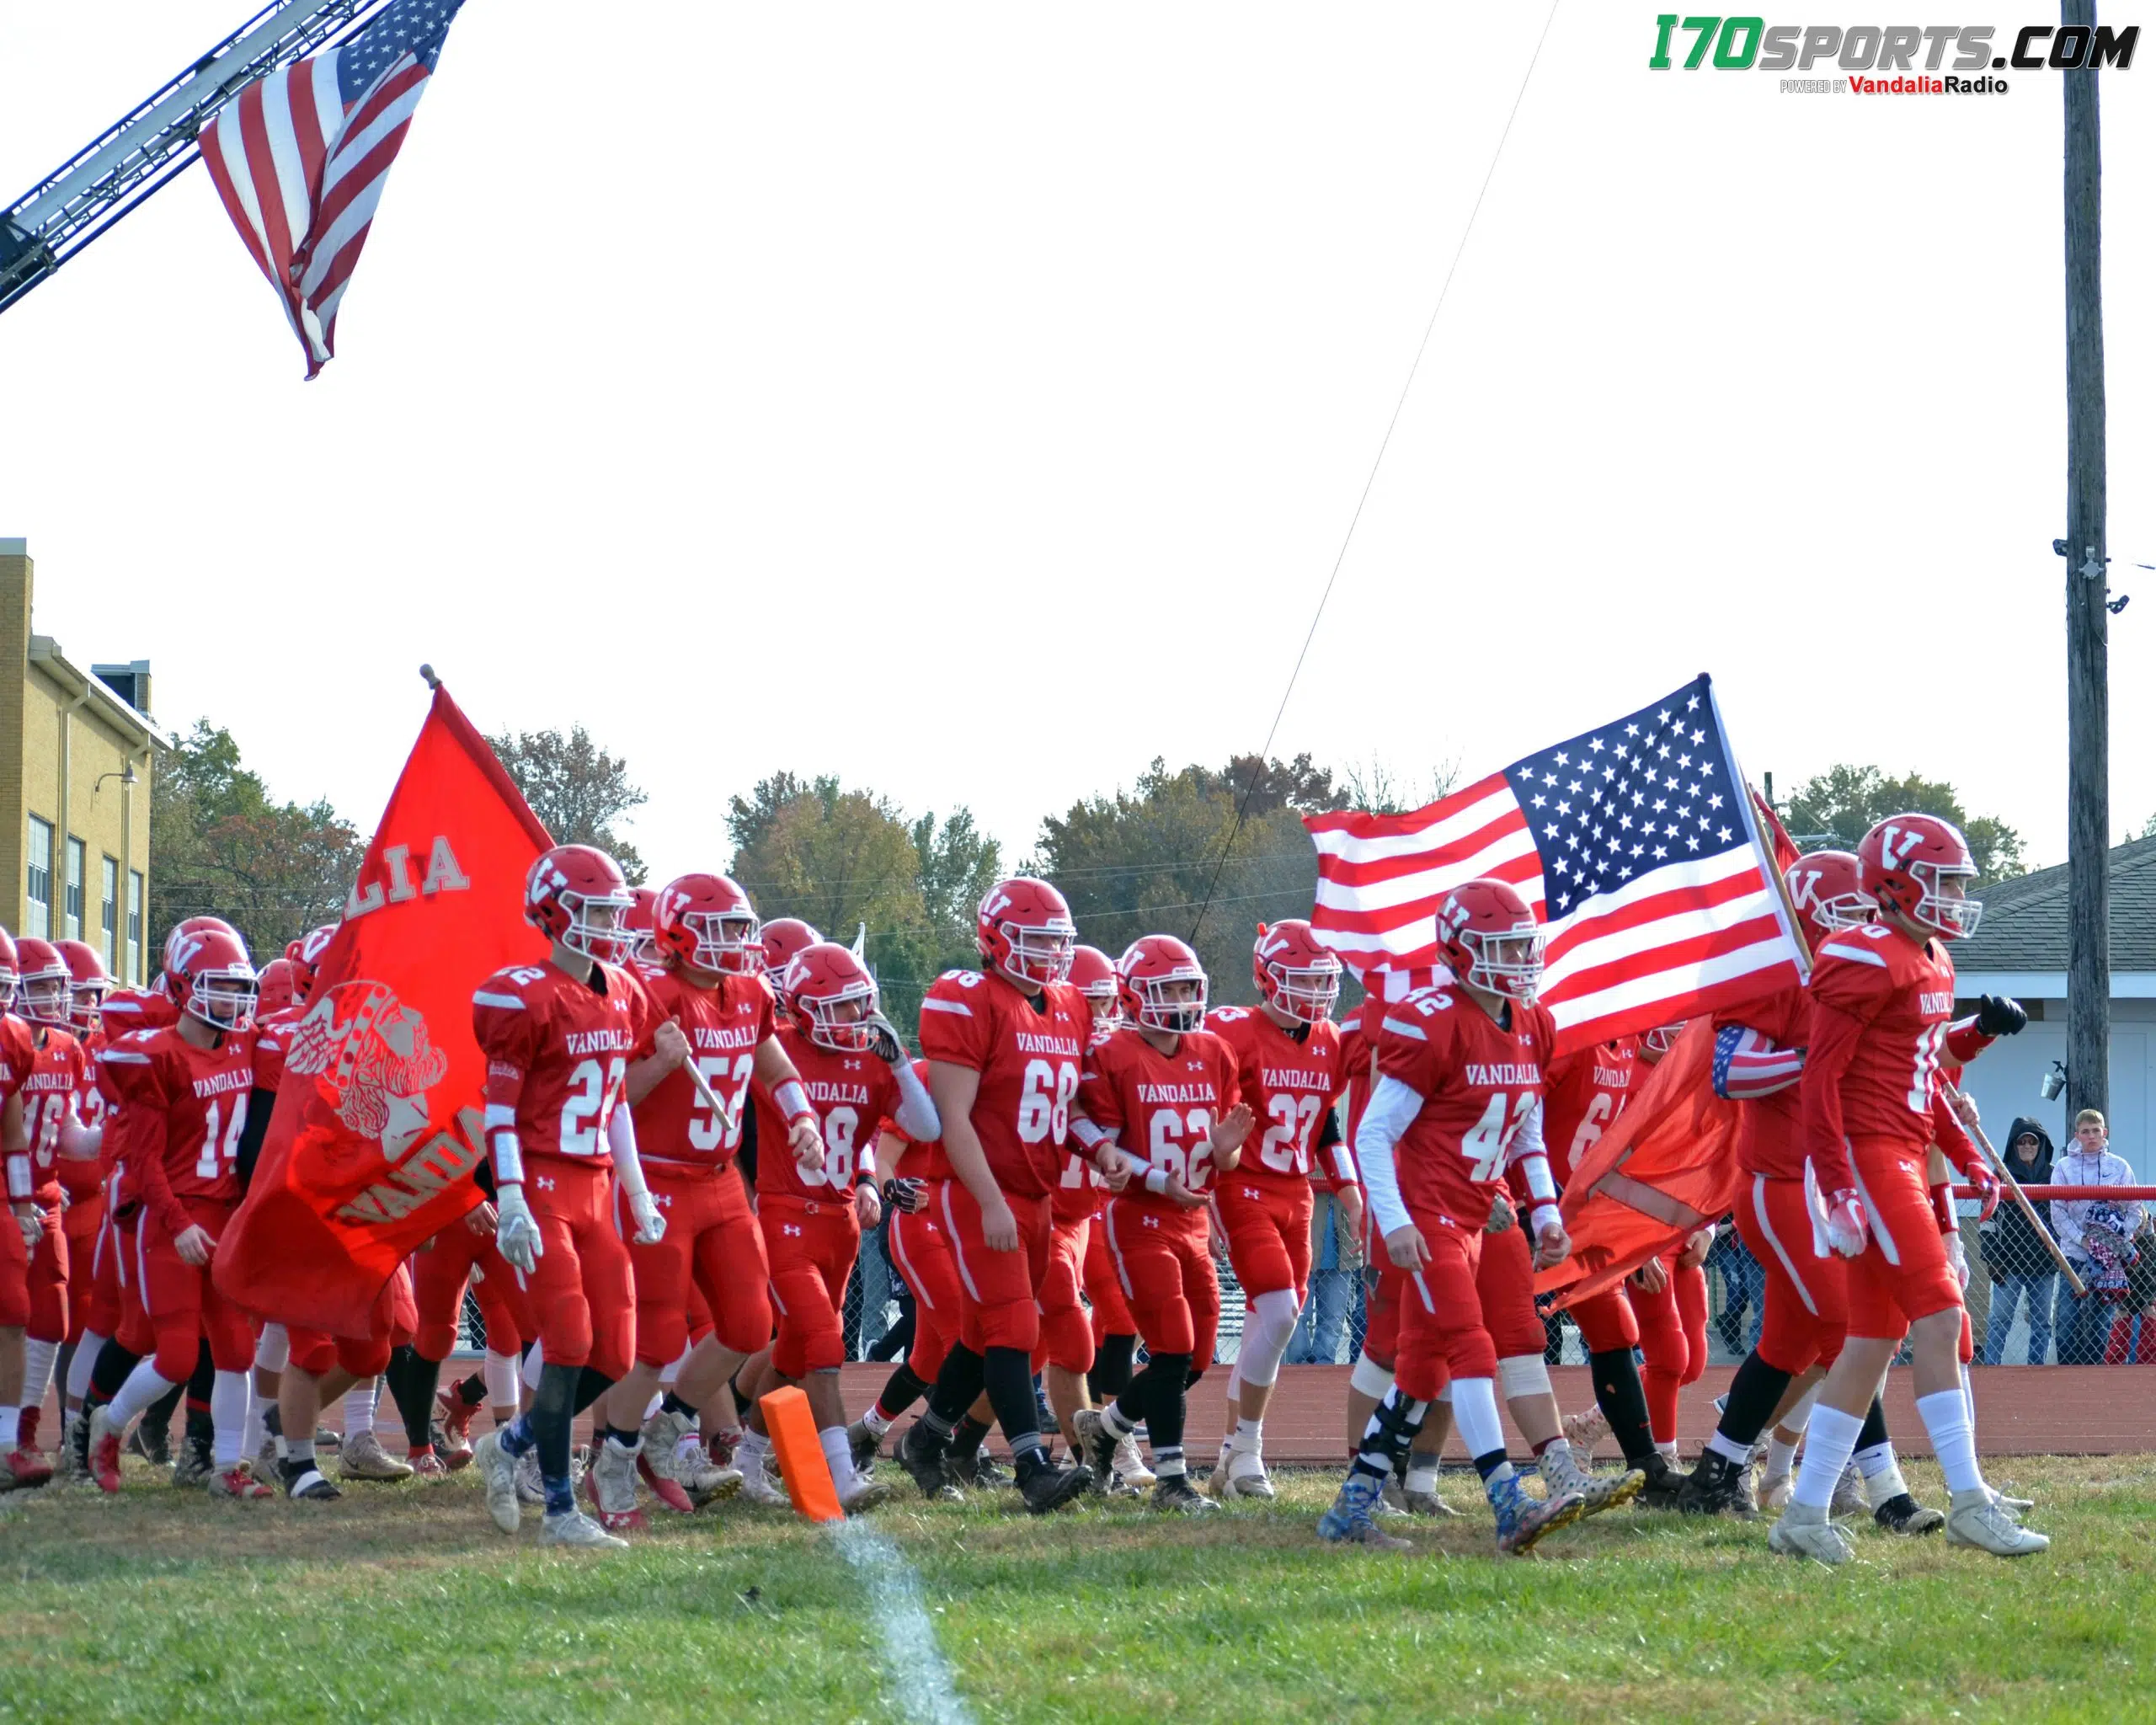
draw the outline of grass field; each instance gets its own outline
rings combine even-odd
[[[1498,1561],[1472,1477],[1445,1480],[1465,1520],[1415,1525],[1413,1557],[1321,1548],[1311,1531],[1333,1480],[1283,1475],[1280,1502],[1187,1524],[1121,1502],[1035,1520],[1001,1494],[958,1508],[896,1502],[873,1519],[918,1572],[923,1600],[964,1703],[976,1719],[1332,1720],[1475,1717],[1565,1721],[1808,1718],[2116,1719],[2156,1717],[2156,1456],[2013,1462],[1999,1478],[2036,1498],[2052,1551],[2009,1564],[1976,1552],[1863,1532],[1858,1562],[1838,1573],[1769,1556],[1760,1529],[1620,1511],[1552,1539],[1533,1559]],[[176,1491],[134,1462],[121,1497],[49,1490],[0,1498],[0,1719],[532,1720],[908,1717],[906,1686],[888,1672],[865,1579],[817,1529],[737,1503],[659,1522],[627,1554],[546,1554],[493,1530],[471,1473],[427,1484],[351,1488],[335,1506],[235,1505]],[[1935,1471],[1910,1469],[1919,1494],[1940,1501]]]

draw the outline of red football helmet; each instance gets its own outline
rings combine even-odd
[[[999,881],[982,899],[978,911],[977,945],[985,965],[1017,981],[1044,985],[1065,980],[1070,975],[1076,944],[1076,930],[1066,900],[1053,885],[1033,877],[1018,876]]]
[[[175,943],[185,937],[214,931],[221,932],[243,941],[237,928],[223,919],[213,916],[204,915],[188,917],[176,923],[168,930],[161,963],[165,969],[170,969]]]
[[[1784,879],[1792,904],[1804,920],[1813,951],[1835,932],[1867,921],[1876,906],[1860,888],[1860,864],[1854,853],[1836,850],[1824,850],[1804,855],[1789,867]]]
[[[1914,813],[1896,815],[1875,825],[1859,844],[1860,888],[1882,909],[1951,940],[1974,934],[1980,921],[1981,904],[1965,896],[1977,873],[1965,836],[1955,825],[1934,816]],[[1950,881],[1955,884],[1951,892],[1942,890]]]
[[[62,940],[56,944],[71,973],[71,1028],[79,1034],[87,1035],[99,1028],[99,1012],[104,995],[114,985],[96,948],[80,940]]]
[[[761,931],[761,966],[784,1004],[783,980],[792,959],[809,947],[823,943],[824,936],[811,925],[798,918],[783,917],[764,925]]]
[[[1436,912],[1437,946],[1442,959],[1462,984],[1523,1001],[1532,1001],[1538,991],[1543,965],[1544,932],[1521,894],[1509,884],[1492,878],[1466,881],[1448,893]]]
[[[51,1027],[64,1028],[70,1027],[72,978],[66,961],[56,947],[41,939],[27,937],[15,943],[18,978],[17,1009],[24,1018]]]
[[[1112,1027],[1121,1020],[1119,985],[1113,962],[1098,948],[1081,944],[1075,947],[1068,980],[1087,998],[1095,1027]]]
[[[288,943],[282,958],[291,966],[291,995],[286,1004],[305,1004],[315,990],[319,964],[339,925],[331,922],[317,927]],[[276,964],[275,960],[261,972],[265,996],[269,978]],[[259,1009],[264,1013],[271,1010],[265,1001]]]
[[[818,942],[798,952],[787,966],[781,991],[799,1029],[820,1047],[847,1054],[865,1052],[875,1045],[875,1032],[866,1021],[878,1011],[878,991],[862,963],[851,950],[835,943]]]
[[[589,845],[567,845],[552,847],[535,860],[527,875],[526,919],[549,939],[589,959],[611,964],[626,964],[632,953],[634,942],[623,921],[635,901],[619,866],[606,853]]]
[[[182,1011],[218,1031],[243,1031],[253,1023],[259,991],[258,977],[242,939],[229,931],[212,929],[168,942],[166,973]]]
[[[1685,1020],[1657,1027],[1646,1032],[1641,1039],[1641,1051],[1650,1065],[1657,1063],[1668,1054],[1685,1027]]]
[[[1278,1012],[1305,1023],[1318,1023],[1328,1019],[1340,992],[1342,969],[1340,959],[1318,941],[1310,923],[1303,919],[1288,919],[1271,925],[1259,924],[1253,956],[1253,974],[1262,999]]]
[[[656,889],[638,884],[632,888],[635,904],[624,920],[624,925],[638,937],[632,956],[639,961],[657,964],[660,957],[655,939]]]
[[[13,1009],[18,989],[19,976],[17,946],[12,937],[3,929],[0,929],[0,1014]]]
[[[752,975],[765,960],[765,945],[760,941],[758,920],[745,892],[728,876],[698,872],[677,878],[659,892],[654,907],[652,943],[659,961],[686,964],[708,972]]]
[[[1197,953],[1184,942],[1171,936],[1152,934],[1132,943],[1116,964],[1119,993],[1124,1015],[1142,1027],[1168,1033],[1193,1032],[1203,1027],[1209,981]]]
[[[303,998],[297,991],[298,967],[289,958],[279,957],[264,966],[258,977],[257,1016],[264,1019],[289,1007]]]

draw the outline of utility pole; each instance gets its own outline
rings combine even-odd
[[[2064,186],[2068,462],[2066,563],[2069,747],[2068,807],[2068,1119],[2083,1108],[2106,1108],[2110,1013],[2107,856],[2109,846],[2105,425],[2100,264],[2100,163],[2097,72],[2094,63],[2061,72],[2064,94]],[[2095,0],[2062,0],[2062,25],[2094,31]]]

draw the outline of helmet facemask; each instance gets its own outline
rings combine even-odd
[[[1141,1027],[1164,1033],[1178,1034],[1200,1031],[1206,1014],[1209,982],[1203,972],[1182,968],[1165,976],[1133,979],[1129,985],[1139,1000],[1138,1022]]]
[[[598,962],[616,964],[627,964],[634,953],[638,934],[627,926],[627,918],[636,905],[632,895],[627,893],[586,895],[568,889],[558,892],[556,899],[570,919],[559,937],[561,946]]]
[[[70,1028],[80,1034],[88,1035],[99,1028],[103,999],[112,985],[109,978],[97,978],[72,982],[70,991]]]
[[[878,991],[873,981],[851,984],[835,994],[808,998],[796,991],[793,1001],[796,1014],[807,1019],[807,1032],[811,1041],[825,1049],[845,1054],[868,1053],[875,1045],[876,1033],[871,1021],[877,1010]]]
[[[205,970],[189,978],[184,1011],[213,1029],[221,1032],[243,1031],[253,1024],[259,987],[252,969],[237,966]]]
[[[1271,1004],[1299,1021],[1314,1024],[1329,1020],[1340,994],[1342,968],[1337,959],[1329,964],[1294,968],[1270,962],[1265,967],[1272,985]]]
[[[1966,895],[1977,877],[1972,867],[1913,862],[1907,865],[1907,871],[1921,891],[1916,906],[1905,912],[1911,919],[1951,940],[1973,937],[1981,920],[1982,903]],[[1959,889],[1950,893],[1940,890],[1949,880],[1959,882]]]
[[[1454,938],[1468,950],[1471,961],[1461,980],[1469,985],[1514,1000],[1531,1002],[1537,996],[1544,968],[1545,934],[1540,924],[1530,921],[1506,931],[1460,930]]]
[[[1066,980],[1070,974],[1077,942],[1075,924],[1059,919],[1036,928],[1024,927],[1006,921],[995,925],[1009,950],[1000,967],[1013,980],[1043,985]]]
[[[20,979],[17,997],[18,1009],[24,1018],[55,1028],[71,1028],[72,1012],[72,980],[64,968],[33,974]]]
[[[760,939],[760,924],[754,915],[744,911],[683,912],[680,919],[695,937],[694,964],[700,969],[719,974],[749,975],[757,974],[763,967],[763,948]]]
[[[1123,1022],[1119,996],[1114,980],[1109,977],[1085,990],[1085,996],[1091,1011],[1093,1024],[1097,1029],[1113,1029]]]

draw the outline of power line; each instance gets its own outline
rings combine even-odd
[[[1236,812],[1235,818],[1214,873],[1214,884],[1245,822],[1248,804],[1270,756],[1273,743],[1358,526],[1487,192],[1561,0],[1553,1],[1437,298],[1318,602],[1310,626]],[[1194,943],[1212,898],[1210,885],[1188,937]]]

